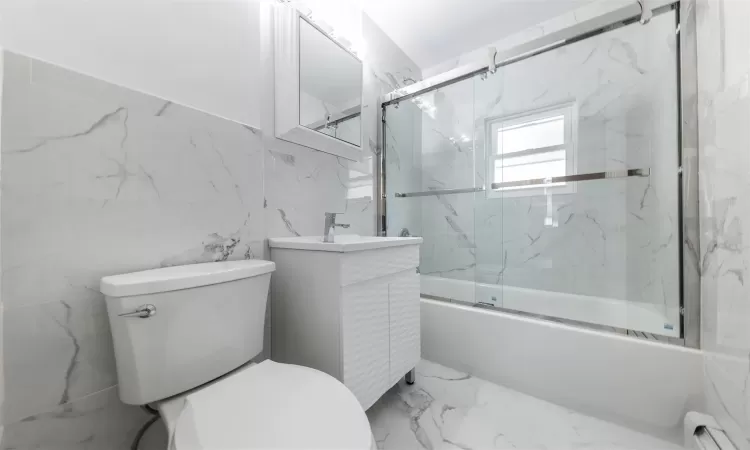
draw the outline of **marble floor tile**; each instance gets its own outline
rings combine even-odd
[[[440,365],[423,360],[417,368],[416,384],[409,386],[401,383],[393,388],[367,412],[379,450],[498,449],[578,449],[582,448],[616,450],[678,450],[680,446],[601,420],[597,419],[471,376]]]
[[[601,420],[597,419],[471,376],[423,359],[418,366],[416,383],[411,386],[400,383],[392,389],[367,412],[378,450],[474,450],[497,449],[551,450],[585,449],[606,450],[677,450],[681,448],[671,443]],[[166,435],[162,421],[158,421],[144,437],[140,450],[161,450],[166,448]]]

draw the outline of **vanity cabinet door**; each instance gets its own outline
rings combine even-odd
[[[365,409],[369,408],[390,387],[389,380],[389,316],[388,285],[383,278],[379,278],[342,287],[342,320],[341,353],[344,384],[352,391]]]
[[[420,280],[416,270],[412,269],[401,273],[391,279],[388,284],[388,291],[390,323],[390,385],[394,384],[409,371],[415,367],[421,358],[420,331]]]

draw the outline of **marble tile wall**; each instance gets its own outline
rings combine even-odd
[[[671,12],[655,17],[648,26],[630,25],[499,69],[485,80],[478,78],[461,82],[388,109],[388,124],[397,142],[411,139],[410,129],[395,129],[390,116],[401,117],[407,110],[421,117],[421,148],[413,144],[389,146],[389,184],[423,184],[419,190],[462,188],[484,185],[485,168],[484,120],[574,101],[578,110],[577,174],[631,168],[651,168],[651,177],[578,183],[574,194],[508,196],[503,199],[487,198],[485,193],[452,195],[389,200],[388,219],[395,211],[420,209],[424,242],[421,266],[422,273],[458,279],[653,303],[663,306],[674,323],[678,323],[679,287],[679,248],[677,210],[678,101],[676,75],[675,15]],[[390,160],[418,160],[417,170],[392,168]]]
[[[146,417],[140,410],[118,401],[113,351],[104,300],[98,289],[101,276],[165,266],[212,261],[268,257],[266,237],[321,233],[324,211],[346,212],[340,221],[352,223],[352,233],[374,234],[373,162],[378,140],[377,97],[420,75],[417,67],[366,17],[363,29],[369,50],[365,63],[365,160],[359,164],[273,138],[273,122],[262,122],[262,131],[110,84],[10,52],[4,52],[2,147],[2,281],[5,400],[3,406],[3,449],[126,449]],[[263,118],[273,117],[273,101],[265,97],[258,106]],[[272,83],[261,89],[272,94]],[[264,83],[273,82],[266,71]]]
[[[750,315],[750,247],[747,240],[750,235],[750,100],[750,12],[750,3],[740,0],[698,0],[697,7],[699,153],[700,213],[700,254],[702,313],[702,347],[705,353],[705,388],[709,409],[728,433],[736,446],[741,449],[750,449]]]
[[[143,416],[139,410],[117,402],[115,366],[105,304],[98,288],[101,276],[171,265],[256,257],[263,254],[263,152],[260,131],[6,51],[4,69],[2,156],[2,297],[4,304],[4,373],[7,393],[3,407],[4,448],[121,448],[126,448]]]

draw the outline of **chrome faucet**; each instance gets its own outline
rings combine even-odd
[[[325,227],[323,241],[327,243],[334,243],[334,232],[336,227],[344,228],[348,228],[351,226],[348,224],[337,224],[335,221],[337,213],[325,213]]]

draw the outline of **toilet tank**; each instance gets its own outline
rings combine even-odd
[[[114,346],[120,399],[127,404],[141,405],[159,400],[187,391],[223,375],[244,364],[260,353],[263,348],[264,324],[270,278],[275,266],[273,262],[253,260],[220,262],[163,268],[102,278],[100,288],[105,296]],[[137,315],[122,316],[152,304],[154,312],[150,317],[142,318]]]

